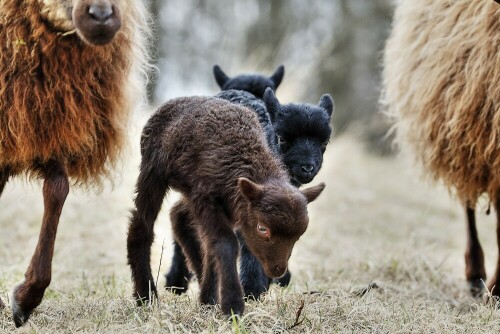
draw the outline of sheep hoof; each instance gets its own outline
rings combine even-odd
[[[24,325],[27,321],[31,313],[32,312],[24,312],[14,298],[13,299],[12,304],[12,308],[13,318],[15,325],[18,328]]]
[[[479,298],[483,295],[484,291],[484,284],[482,279],[474,279],[469,281],[468,282],[471,295],[475,298]]]
[[[283,276],[279,278],[274,280],[275,283],[282,287],[285,287],[289,285],[291,278],[291,274],[288,270]]]
[[[190,279],[183,276],[179,280],[179,275],[176,273],[167,273],[169,274],[165,275],[166,279],[166,283],[165,288],[171,292],[177,295],[180,295],[186,292],[187,292],[189,280]]]

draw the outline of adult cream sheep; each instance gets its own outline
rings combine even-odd
[[[465,0],[447,1],[422,0],[418,1],[402,1],[396,9],[392,32],[385,49],[384,68],[384,90],[383,101],[390,116],[394,119],[398,142],[414,154],[432,178],[443,180],[445,185],[454,191],[463,204],[466,214],[468,238],[466,253],[466,277],[473,293],[479,293],[486,278],[483,254],[476,231],[475,208],[478,197],[485,193],[494,205],[498,219],[497,238],[500,246],[500,5],[490,0],[469,1]],[[494,275],[487,286],[494,296],[500,296],[500,257]]]

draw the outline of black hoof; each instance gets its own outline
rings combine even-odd
[[[14,298],[13,300],[12,307],[13,319],[16,327],[18,328],[24,325],[28,320],[31,313],[32,312],[24,312],[20,307],[15,300]]]
[[[472,279],[474,280],[468,281],[469,285],[469,288],[471,293],[474,298],[478,298],[482,297],[485,290],[485,287],[482,279]]]
[[[165,288],[175,294],[180,295],[186,292],[187,292],[189,281],[192,275],[189,275],[188,279],[186,277],[169,273],[165,275],[166,279],[166,283]]]
[[[291,273],[288,271],[287,271],[284,276],[283,276],[279,278],[274,280],[274,284],[275,283],[282,287],[285,287],[289,285],[291,278]]]

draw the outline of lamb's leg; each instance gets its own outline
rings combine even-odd
[[[172,207],[170,214],[170,218],[174,235],[176,241],[174,245],[174,257],[172,265],[167,277],[167,288],[171,288],[173,292],[180,294],[186,291],[191,275],[186,265],[186,255],[191,265],[200,279],[202,270],[201,248],[195,231],[192,227],[189,215],[189,211],[188,204],[185,199],[182,199]]]
[[[137,304],[141,305],[146,302],[151,302],[150,298],[154,294],[157,298],[157,291],[152,274],[150,262],[151,260],[151,247],[154,237],[154,224],[162,205],[167,189],[167,183],[164,177],[153,169],[145,168],[141,167],[141,171],[137,183],[136,189],[135,208],[132,212],[128,233],[127,242],[127,252],[128,262],[131,268],[134,287],[133,297],[137,299]]]
[[[174,241],[174,245],[172,263],[170,267],[169,272],[165,274],[166,282],[165,288],[169,290],[178,295],[182,294],[186,292],[188,288],[189,282],[192,276],[186,264],[186,257],[185,257],[181,247],[177,241]]]
[[[237,260],[239,247],[237,239],[232,229],[229,219],[221,206],[216,203],[206,201],[202,204],[204,208],[200,213],[196,222],[198,226],[202,242],[203,252],[203,267],[204,271],[202,276],[200,298],[202,302],[211,299],[210,295],[213,291],[214,278],[216,278],[219,292],[219,300],[222,312],[227,315],[231,315],[231,311],[236,315],[241,315],[244,309],[243,293],[237,270]]]
[[[2,167],[4,168],[0,168],[0,197],[2,193],[10,175],[10,173],[8,167]],[[0,309],[3,309],[5,306],[0,297]]]
[[[249,298],[258,299],[262,293],[268,290],[270,282],[270,280],[265,273],[261,264],[246,246],[245,242],[240,233],[237,233],[240,246],[240,278],[243,288],[245,297]]]
[[[495,207],[497,218],[497,228],[496,232],[497,238],[498,256],[496,268],[495,273],[492,278],[488,284],[488,288],[492,295],[499,297],[500,297],[500,198],[497,198],[496,202],[495,203]]]
[[[467,221],[467,243],[465,255],[466,273],[466,278],[469,283],[471,293],[476,297],[480,296],[484,286],[482,282],[486,279],[486,275],[484,263],[484,256],[478,237],[476,226],[475,209],[466,204],[465,206],[465,210]]]
[[[38,242],[36,249],[26,273],[24,282],[17,286],[14,291],[12,307],[15,324],[18,328],[27,321],[32,311],[41,301],[45,290],[51,282],[51,266],[57,229],[61,212],[66,198],[69,191],[69,184],[67,175],[64,166],[57,161],[52,160],[40,167],[44,180],[43,190],[44,204],[44,214]]]

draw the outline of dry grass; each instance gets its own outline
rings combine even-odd
[[[19,333],[90,332],[158,332],[251,333],[255,332],[368,333],[496,333],[500,331],[500,311],[469,296],[464,277],[463,253],[465,241],[465,225],[460,206],[452,200],[443,189],[429,186],[418,178],[407,163],[398,158],[379,158],[366,153],[357,142],[347,137],[337,138],[328,149],[324,167],[317,180],[328,183],[324,194],[310,206],[311,223],[309,229],[296,246],[290,266],[293,276],[292,285],[286,289],[273,287],[260,302],[249,302],[241,325],[230,324],[216,309],[198,305],[196,283],[188,294],[180,297],[161,290],[160,306],[151,308],[136,308],[131,297],[130,275],[126,264],[125,245],[128,211],[131,207],[138,162],[137,138],[142,120],[137,120],[137,126],[132,136],[133,147],[112,189],[106,189],[98,195],[72,189],[63,212],[56,247],[52,283],[42,303]],[[2,232],[0,236],[0,297],[9,304],[8,293],[22,278],[35,245],[42,213],[40,184],[32,185],[20,180],[8,184],[0,200]],[[164,239],[166,246],[160,270],[160,285],[164,285],[163,274],[170,264],[171,240],[167,213],[176,196],[171,194],[156,226],[157,236],[153,251],[153,269],[157,272]],[[496,261],[495,222],[493,218],[481,214],[479,226],[490,274]],[[0,310],[0,332],[11,332],[14,328],[9,309]],[[294,326],[302,301],[304,306],[298,318],[298,325]]]

